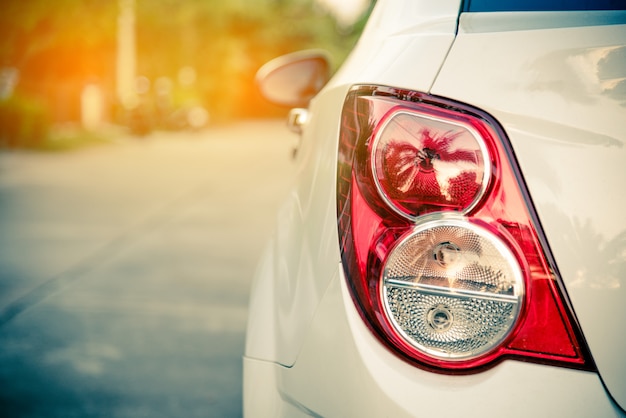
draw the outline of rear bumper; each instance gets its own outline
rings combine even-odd
[[[562,368],[512,361],[506,361],[487,371],[467,376],[453,376],[430,373],[409,365],[392,354],[380,344],[365,326],[354,307],[339,266],[340,272],[330,285],[317,311],[294,366],[289,368],[270,362],[244,358],[244,412],[246,417],[263,416],[350,416],[369,417],[392,416],[398,417],[421,416],[465,416],[470,412],[485,417],[551,417],[558,416],[581,417],[596,416],[600,417],[621,416],[622,412],[615,405],[607,394],[597,374]]]

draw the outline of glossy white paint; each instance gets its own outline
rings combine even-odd
[[[354,307],[339,266],[337,279],[332,281],[311,324],[296,364],[290,369],[271,363],[247,362],[247,371],[255,374],[250,380],[258,382],[277,382],[277,391],[268,396],[273,400],[272,411],[287,411],[270,416],[387,417],[471,416],[474,412],[482,417],[524,417],[618,417],[621,413],[608,398],[600,380],[596,374],[546,366],[507,361],[483,373],[464,376],[454,376],[435,374],[409,366],[382,346],[365,326]],[[248,417],[271,415],[249,413]]]
[[[311,104],[309,124],[305,127],[296,162],[298,168],[292,192],[278,214],[275,233],[257,273],[252,294],[246,349],[246,357],[273,361],[289,367],[294,363],[314,312],[333,274],[333,267],[339,260],[334,189],[336,166],[336,139],[338,135],[340,112],[347,88],[327,92]],[[328,123],[310,123],[320,118]]]
[[[243,413],[244,417],[280,417],[285,406],[277,389],[277,375],[276,370],[281,367],[273,362],[262,360],[252,357],[244,357],[243,362],[243,394],[244,398]]]
[[[625,219],[621,212],[626,202],[620,187],[626,177],[624,147],[626,113],[618,82],[625,68],[621,46],[626,38],[623,27],[604,29],[593,24],[620,21],[620,13],[587,14],[539,15],[499,14],[484,21],[476,15],[464,18],[458,38],[454,38],[459,1],[380,0],[359,45],[339,72],[312,103],[297,159],[298,169],[292,194],[279,214],[276,232],[260,265],[252,294],[244,368],[244,412],[246,416],[464,416],[477,411],[482,416],[621,416],[597,374],[507,360],[486,372],[465,376],[448,376],[423,371],[395,357],[376,340],[359,317],[345,287],[338,248],[335,200],[336,153],[342,103],[350,86],[358,83],[387,85],[432,93],[464,101],[494,114],[510,136],[580,322],[600,365],[604,379],[619,400],[626,374],[622,361],[626,342],[620,341],[626,320],[624,262],[626,256]],[[617,52],[617,64],[605,64]],[[600,113],[594,110],[599,103],[605,109]]]
[[[313,315],[340,259],[338,248],[335,190],[337,145],[343,101],[354,80],[340,75],[362,74],[363,80],[378,80],[379,84],[399,79],[399,74],[388,71],[395,66],[389,66],[390,53],[406,57],[412,64],[398,70],[406,80],[420,80],[420,86],[426,88],[431,85],[452,42],[459,2],[447,0],[431,10],[421,2],[409,2],[390,0],[387,8],[369,23],[377,38],[385,35],[374,49],[364,42],[341,71],[311,103],[308,122],[303,128],[303,135],[296,162],[298,166],[293,191],[279,213],[272,246],[262,261],[255,282],[252,294],[246,353],[247,357],[272,361],[287,366],[294,364]],[[409,19],[409,15],[429,10],[421,20]],[[422,57],[419,66],[415,65],[414,56]],[[419,31],[425,28],[429,29],[422,36]]]
[[[411,88],[421,91],[428,91],[435,78],[453,40],[456,29],[460,0],[443,0],[434,2],[420,1],[388,0],[382,2],[375,8],[363,34],[351,55],[331,81],[331,86],[367,83],[376,80],[377,84]]]
[[[550,13],[549,18],[538,21],[535,13],[498,13],[484,18],[480,15],[466,15],[461,18],[461,30],[432,90],[436,94],[471,103],[488,111],[500,121],[510,138],[574,308],[603,380],[616,400],[626,408],[626,340],[624,336],[626,315],[626,228],[624,183],[626,176],[626,12],[601,12],[597,13]],[[516,30],[493,32],[493,21],[497,21],[500,28],[510,26]],[[607,22],[614,23],[608,26],[592,26]],[[556,28],[547,27],[551,21]]]

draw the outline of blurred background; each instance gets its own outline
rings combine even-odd
[[[303,49],[322,48],[329,52],[336,67],[340,64],[356,41],[371,6],[370,0],[182,0],[60,0],[53,2],[42,0],[4,0],[2,4],[0,48],[0,148],[51,147],[49,135],[59,135],[58,128],[67,136],[69,127],[81,127],[93,132],[107,124],[129,127],[140,134],[156,129],[177,129],[244,118],[275,117],[284,113],[261,99],[254,85],[254,74],[263,63],[276,56]]]
[[[261,99],[253,81],[257,69],[268,60],[283,54],[309,48],[327,49],[336,70],[357,40],[372,6],[371,0],[1,0],[0,19],[0,417],[239,417],[242,413],[242,363],[250,288],[256,265],[296,173],[292,155],[299,138],[285,127],[287,110],[273,106]]]

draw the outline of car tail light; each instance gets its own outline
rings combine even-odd
[[[338,221],[342,260],[350,290],[358,310],[369,327],[382,342],[406,360],[430,370],[466,372],[491,365],[504,358],[516,358],[585,369],[593,367],[542,236],[531,204],[504,133],[495,120],[483,112],[462,104],[424,94],[384,87],[356,86],[350,92],[344,104],[338,163]]]

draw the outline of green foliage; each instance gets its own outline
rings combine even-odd
[[[0,101],[0,149],[5,148],[35,148],[45,142],[48,136],[50,125],[46,107],[38,99],[15,96],[8,99]]]
[[[342,62],[360,33],[360,22],[352,28],[339,28],[333,17],[320,8],[314,0],[135,0],[135,21],[137,64],[137,75],[145,76],[154,83],[158,78],[165,77],[172,81],[171,104],[174,108],[201,104],[209,110],[212,121],[231,118],[285,114],[283,110],[273,107],[260,98],[254,83],[254,74],[259,67],[271,58],[301,49],[320,48],[328,50],[336,67]],[[107,115],[118,115],[115,90],[116,78],[117,21],[119,10],[119,0],[5,0],[0,18],[3,35],[0,39],[0,67],[16,68],[19,72],[18,95],[37,98],[54,122],[80,121],[80,92],[87,83],[96,83],[104,89],[108,105]],[[195,83],[183,85],[178,80],[180,69],[192,67],[197,75]],[[23,114],[35,114],[18,103]]]
[[[86,130],[77,125],[59,125],[52,129],[52,130],[45,140],[40,143],[36,147],[38,151],[53,152],[62,152],[80,149],[99,145],[110,144],[113,138],[120,135],[116,132],[108,132],[101,130],[96,132]]]
[[[194,1],[183,3],[172,0],[139,0],[137,4],[137,27],[138,71],[152,80],[165,76],[175,81],[180,68],[189,66],[194,68],[198,76],[191,95],[182,93],[179,85],[174,97],[186,96],[187,103],[176,103],[180,105],[195,103],[208,107],[214,121],[229,118],[284,114],[284,112],[268,104],[260,97],[254,84],[254,76],[260,65],[277,56],[302,49],[319,48],[328,50],[336,67],[343,61],[359,35],[358,31],[344,28],[339,32],[335,19],[316,5],[315,0],[280,0]]]

